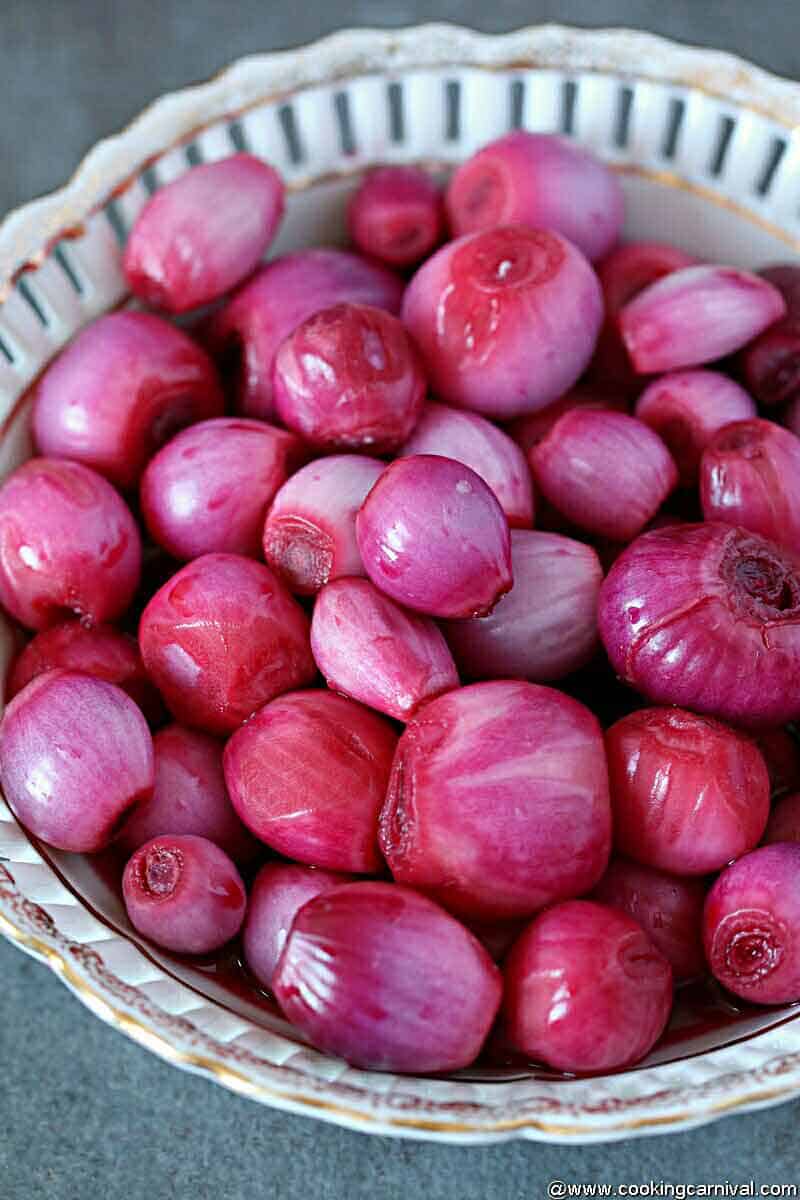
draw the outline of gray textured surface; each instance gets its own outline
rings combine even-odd
[[[551,1178],[573,1183],[724,1182],[789,1183],[800,1178],[800,1152],[797,1146],[798,1103],[727,1121],[697,1132],[601,1147],[567,1149],[527,1144],[460,1149],[374,1139],[268,1111],[168,1067],[97,1021],[42,967],[0,941],[0,1200],[160,1200],[164,1197],[231,1200],[297,1196],[340,1200],[405,1197],[540,1200]],[[744,54],[783,74],[800,77],[800,20],[796,0],[615,0],[559,0],[555,2],[448,0],[429,5],[403,0],[293,4],[265,0],[5,0],[0,6],[0,163],[0,211],[60,184],[96,138],[116,130],[160,92],[206,76],[242,53],[291,45],[352,24],[396,26],[423,19],[450,19],[495,32],[544,19],[591,25],[630,25]]]

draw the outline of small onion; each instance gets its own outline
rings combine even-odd
[[[242,937],[244,955],[248,968],[264,988],[271,989],[273,975],[296,914],[310,900],[336,886],[353,881],[350,876],[291,863],[269,862],[263,866],[257,875],[250,892]]]
[[[528,915],[547,904],[583,893],[600,880],[610,853],[611,819],[605,754],[599,725],[593,715],[579,703],[552,689],[518,681],[484,682],[450,692],[426,704],[400,736],[380,825],[380,845],[396,880],[432,894],[442,905],[467,918],[492,921]]]
[[[800,553],[800,438],[770,421],[753,418],[728,425],[717,433],[703,452],[700,469],[700,493],[704,518],[709,521],[722,521],[738,525]]]
[[[499,972],[480,943],[464,927],[429,900],[412,890],[385,883],[357,883],[335,888],[309,901],[295,918],[274,977],[274,992],[286,1016],[320,1049],[361,1067],[396,1072],[450,1072],[467,1066],[477,1057],[496,1015],[502,990]]]
[[[654,517],[663,502],[677,484],[677,469],[663,441],[645,424],[623,413],[576,407],[562,416],[544,439],[531,453],[530,460],[537,485],[552,504],[580,529],[618,541],[630,541]]]
[[[394,461],[384,472],[368,494],[356,518],[356,533],[363,566],[373,583],[393,599],[409,608],[438,617],[464,617],[487,614],[513,583],[508,522],[493,492],[472,469],[451,459],[430,455],[418,455]]]
[[[738,358],[738,363],[744,383],[762,406],[767,408],[783,404],[794,414],[800,401],[800,268],[795,263],[773,266],[760,271],[759,275],[780,291],[787,305],[786,315],[772,324],[742,350]],[[790,420],[790,427],[797,431],[794,423]]]
[[[712,362],[739,349],[785,313],[786,304],[778,289],[760,277],[734,268],[710,265],[689,267],[673,272],[647,287],[624,306],[619,315],[619,325],[624,343],[638,373],[654,373]]]
[[[383,866],[377,843],[378,817],[387,787],[397,736],[388,721],[350,699],[326,691],[313,690],[288,694],[264,706],[228,741],[224,754],[225,779],[233,805],[246,826],[261,840],[285,856],[313,866],[360,874],[377,873]]]
[[[169,835],[153,839],[140,848],[127,864],[123,877],[123,896],[129,918],[137,931],[160,946],[183,954],[205,954],[220,948],[238,933],[245,915],[246,897],[244,885],[232,861],[220,848],[202,837]]]
[[[432,619],[404,610],[366,579],[344,578],[324,586],[317,597],[311,627],[311,646],[317,665],[331,688],[401,721],[407,721],[422,703],[459,685],[458,674],[443,634]]]
[[[397,452],[397,457],[424,454],[440,455],[465,464],[475,471],[493,491],[505,513],[510,526],[529,528],[533,523],[534,508],[532,482],[528,465],[523,453],[509,436],[483,417],[436,403],[427,403],[411,436]]]
[[[800,557],[743,529],[715,523],[675,525],[643,534],[617,558],[600,591],[599,631],[613,667],[620,676],[655,703],[682,705],[747,727],[767,729],[800,716]]]
[[[315,460],[292,475],[279,490],[269,511],[263,530],[263,551],[268,564],[277,572],[292,592],[302,595],[313,595],[325,584],[343,576],[364,575],[364,571],[356,537],[356,515],[368,493],[387,466],[382,460],[360,455],[336,455]]]
[[[704,974],[706,967],[702,938],[703,909],[706,896],[706,885],[703,880],[679,877],[620,857],[612,859],[607,872],[591,894],[592,899],[625,912],[641,926],[653,944],[671,964],[677,982],[688,981]]]
[[[760,848],[745,856],[722,872],[709,893],[704,912],[704,941],[707,959],[714,975],[728,990],[754,1004],[787,1004],[800,1000],[800,844],[782,843]]]
[[[442,239],[444,228],[443,200],[439,188],[426,172],[414,166],[385,166],[369,171],[349,201],[347,209],[347,224],[351,239],[362,253],[398,268],[412,266],[428,256]]]
[[[625,412],[629,411],[629,403],[625,394],[618,391],[614,392],[580,383],[560,398],[541,410],[515,419],[506,426],[506,430],[527,457],[530,451],[545,438],[562,415],[576,408],[603,409]]]
[[[189,560],[205,553],[220,552],[256,556],[260,553],[264,521],[269,504],[302,456],[301,444],[294,435],[260,421],[237,418],[218,418],[193,425],[173,438],[149,463],[141,483],[141,507],[150,535],[176,560]]]
[[[591,901],[573,901],[552,907],[533,921],[514,946],[506,962],[504,1012],[508,1036],[516,1049],[563,1072],[608,1071],[633,1065],[648,1053],[665,1029],[673,1000],[671,966],[638,924],[624,912]]]
[[[44,842],[59,849],[87,853],[102,849],[109,844],[127,810],[151,794],[154,776],[152,739],[142,713],[122,689],[101,679],[66,670],[52,670],[37,677],[10,702],[0,724],[0,781],[5,799],[19,820]]]
[[[527,530],[511,530],[511,550],[514,585],[487,617],[445,623],[445,635],[461,672],[470,679],[522,678],[541,683],[554,681],[587,664],[597,645],[597,601],[603,575],[597,553],[589,546],[558,534]]]
[[[695,369],[675,372],[662,376],[649,385],[637,401],[635,415],[657,433],[667,446],[679,470],[681,486],[689,487],[696,485],[701,455],[718,431],[732,422],[744,421],[756,416],[755,403],[746,391],[727,376],[715,371]]]
[[[643,708],[621,719],[605,732],[616,846],[620,852],[641,863],[680,875],[706,875],[756,847],[764,831],[769,813],[770,784],[766,765],[754,741],[718,721],[676,708]]]
[[[509,224],[556,231],[580,248],[590,260],[606,254],[618,238],[624,215],[623,193],[617,177],[599,158],[570,140],[556,135],[516,130],[485,146],[456,169],[447,189],[446,202],[449,223],[454,236]]]
[[[590,361],[602,319],[602,297],[597,277],[579,250],[554,232],[510,226],[465,236],[445,245],[418,270],[407,287],[403,301],[403,319],[422,352],[433,391],[442,401],[498,419],[510,418],[545,407],[573,386]]]

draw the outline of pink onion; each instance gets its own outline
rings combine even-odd
[[[242,933],[244,955],[248,968],[264,988],[271,989],[273,975],[296,914],[308,901],[338,885],[351,882],[350,876],[291,863],[269,862],[263,866],[256,877],[249,895],[246,918]]]
[[[268,420],[274,415],[272,376],[274,356],[281,342],[302,322],[321,309],[343,301],[370,305],[399,313],[403,291],[403,281],[378,263],[341,250],[317,248],[280,257],[260,268],[211,319],[206,332],[212,350],[234,374],[237,408],[242,414]]]
[[[605,303],[605,318],[590,369],[591,378],[604,386],[620,388],[624,393],[636,393],[642,382],[635,371],[621,337],[617,317],[624,305],[643,289],[657,280],[677,270],[697,264],[697,260],[670,244],[654,242],[632,242],[618,245],[596,265]]]
[[[239,820],[232,806],[226,790],[222,762],[222,744],[208,735],[173,724],[155,734],[153,740],[154,762],[154,785],[152,797],[137,804],[115,842],[130,854],[155,837],[167,834],[189,834],[203,837],[219,846],[235,861],[247,861],[253,858],[258,845]]]
[[[113,620],[125,612],[138,586],[141,564],[141,538],[128,506],[105,479],[81,464],[57,459],[33,458],[16,469],[0,487],[0,601],[11,615],[30,629],[40,630],[75,615],[88,625]]]
[[[709,363],[739,349],[785,313],[786,305],[780,292],[772,284],[748,272],[721,266],[694,266],[673,272],[644,289],[623,307],[619,315],[619,325],[624,343],[638,373],[650,373]]]
[[[641,535],[615,562],[600,591],[599,630],[614,670],[653,702],[680,705],[749,727],[769,728],[800,716],[800,557],[745,530],[716,523],[671,526]]]
[[[760,848],[742,858],[722,872],[708,895],[704,917],[704,941],[707,959],[715,977],[730,991],[751,1003],[764,1004],[786,1004],[800,1000],[800,844],[783,843]]]
[[[312,690],[288,694],[264,706],[228,741],[224,754],[225,779],[233,805],[246,826],[262,841],[285,856],[310,865],[359,874],[377,872],[383,867],[377,843],[378,817],[385,794],[397,737],[391,725],[377,714],[347,698],[327,691]]]
[[[142,480],[140,502],[150,535],[176,559],[188,560],[205,553],[220,552],[259,556],[265,515],[275,494],[302,458],[300,442],[291,434],[260,421],[237,418],[220,418],[199,423],[177,435],[150,461]]]
[[[514,224],[556,231],[579,247],[589,259],[599,258],[611,248],[619,235],[624,215],[623,192],[615,174],[593,154],[560,136],[516,130],[484,146],[456,170],[447,188],[446,203],[451,230],[455,236],[502,225]]]
[[[589,363],[602,320],[602,297],[597,277],[580,251],[556,233],[513,226],[468,235],[444,246],[419,269],[407,287],[403,301],[403,319],[423,354],[433,392],[443,401],[500,420],[542,409],[572,387]]]
[[[715,371],[695,369],[676,372],[662,376],[649,385],[637,401],[635,415],[657,433],[667,446],[678,468],[681,486],[689,487],[696,484],[701,455],[716,433],[732,422],[744,421],[757,415],[755,404],[747,392],[727,376]]]
[[[800,792],[793,792],[779,798],[772,809],[762,841],[764,845],[785,842],[800,842]]]
[[[252,155],[240,153],[218,161],[199,165],[161,188],[147,202],[134,223],[125,248],[123,267],[132,291],[148,303],[176,314],[215,300],[244,279],[255,268],[273,238],[284,211],[284,190],[281,178],[273,168]]]
[[[754,741],[718,721],[676,708],[650,708],[637,711],[621,719],[605,732],[613,813],[615,845],[620,852],[637,861],[679,875],[703,875],[720,869],[727,863],[754,848],[762,837],[769,813],[770,786],[766,765]]]
[[[800,790],[800,746],[796,738],[785,729],[775,729],[762,732],[755,739],[764,759],[770,780],[772,799],[786,792]]]
[[[740,352],[738,363],[744,382],[763,407],[787,404],[793,417],[788,423],[794,432],[798,432],[794,418],[800,398],[800,268],[794,263],[777,265],[760,271],[759,275],[780,291],[787,305],[786,315],[775,322]]]
[[[691,980],[705,973],[706,967],[702,938],[703,909],[706,895],[706,885],[703,880],[680,877],[621,858],[614,858],[599,884],[593,889],[592,899],[625,912],[641,926],[653,944],[670,963],[677,982]]]
[[[549,433],[560,417],[565,413],[577,408],[606,409],[628,413],[629,407],[627,396],[619,391],[613,392],[584,384],[580,384],[558,399],[539,411],[517,418],[509,423],[506,428],[508,433],[527,457],[531,449],[540,443]]]
[[[407,721],[422,703],[459,685],[458,674],[443,634],[433,620],[402,609],[366,579],[344,578],[323,586],[316,600],[311,629],[311,645],[317,665],[331,688],[401,721]]]
[[[599,725],[587,708],[555,690],[517,681],[482,683],[450,692],[426,704],[401,734],[380,824],[380,846],[396,880],[427,892],[452,911],[469,918],[496,920],[528,915],[547,904],[585,892],[597,882],[606,868],[610,849],[611,822],[606,761]]]
[[[411,267],[428,256],[442,239],[444,228],[443,200],[439,188],[426,172],[414,166],[386,166],[373,169],[367,173],[348,203],[347,222],[350,237],[360,251],[395,267]]]
[[[277,577],[266,566],[236,555],[215,554],[201,556],[180,570],[153,595],[142,616],[139,633],[140,649],[146,667],[177,721],[221,736],[233,731],[260,706],[280,694],[311,682],[316,673],[310,647],[308,618]]]
[[[296,916],[274,977],[274,991],[286,1017],[322,1051],[339,1056],[356,1066],[395,1072],[454,1071],[467,1066],[477,1057],[499,1007],[502,987],[499,972],[479,942],[461,925],[428,899],[410,890],[385,883],[358,883],[335,888],[308,902]]]
[[[522,678],[541,683],[554,681],[587,664],[597,645],[597,601],[603,574],[596,552],[590,547],[561,535],[529,530],[511,530],[511,550],[514,585],[487,617],[448,622],[443,629],[461,672],[469,679]]]
[[[7,681],[7,699],[11,699],[34,679],[46,671],[61,668],[94,676],[120,686],[142,710],[148,720],[155,722],[163,717],[163,704],[156,690],[148,678],[135,639],[108,626],[102,625],[87,627],[77,620],[70,620],[39,632],[21,651],[13,662]]]
[[[668,962],[637,923],[624,912],[590,901],[574,901],[555,906],[532,921],[512,950],[504,970],[505,987],[504,1014],[511,1043],[529,1057],[566,1072],[607,1071],[634,1065],[649,1052],[666,1027],[672,1004],[672,971]]]
[[[800,553],[800,438],[770,421],[753,418],[728,425],[718,432],[703,452],[700,469],[700,492],[704,519],[739,525]]]
[[[221,947],[238,933],[245,915],[246,895],[243,883],[232,861],[220,848],[202,837],[167,835],[151,840],[139,849],[126,866],[123,878],[123,895],[129,918],[137,931],[160,946],[183,954],[206,954]]]
[[[530,459],[536,483],[549,501],[580,529],[618,541],[630,541],[654,517],[663,502],[678,483],[677,469],[663,441],[645,424],[623,413],[576,407],[564,414],[540,444],[531,452]]]
[[[356,515],[366,496],[386,466],[381,460],[359,455],[339,455],[315,460],[292,475],[277,493],[268,514],[263,532],[263,549],[266,560],[293,592],[302,595],[313,595],[326,583],[340,577],[365,574],[356,538]]]
[[[473,470],[450,459],[431,455],[419,455],[396,460],[384,471],[367,496],[355,520],[358,545],[365,572],[379,588],[398,603],[436,617],[463,617],[487,614],[513,583],[508,522],[493,492]]]
[[[97,678],[66,670],[52,670],[37,677],[10,702],[0,724],[0,781],[5,799],[17,817],[37,837],[58,849],[92,853],[108,845],[127,810],[150,795],[153,785],[153,752],[151,735],[139,708],[119,687]]]
[[[284,339],[276,352],[273,371],[274,404],[282,421],[318,450],[367,449],[379,454],[394,452],[410,434],[421,413],[427,386],[419,355],[402,323],[391,314],[364,304],[340,303],[313,313]]]
[[[224,398],[213,363],[205,352],[183,332],[155,315],[124,311],[103,316],[78,333],[44,373],[34,391],[33,429],[37,447],[42,454],[73,459],[93,468],[123,490],[135,487],[151,455],[177,431],[197,421],[223,414]]]
[[[483,417],[436,403],[427,403],[409,439],[397,452],[398,457],[425,454],[440,455],[462,463],[474,470],[493,491],[505,513],[510,526],[530,527],[533,523],[534,506],[530,470],[523,453],[509,436]]]

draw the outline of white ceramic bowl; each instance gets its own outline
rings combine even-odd
[[[727,55],[692,49],[630,31],[584,31],[548,26],[496,38],[442,25],[391,32],[345,32],[301,50],[243,59],[212,82],[160,99],[120,135],[96,145],[65,189],[11,213],[0,230],[0,476],[30,454],[26,389],[59,347],[90,319],[125,301],[119,240],[148,195],[148,188],[182,174],[195,154],[208,161],[244,146],[275,164],[284,174],[293,194],[276,252],[312,242],[341,240],[343,200],[362,167],[380,161],[452,164],[517,123],[539,130],[569,132],[619,169],[628,202],[627,234],[668,239],[704,257],[752,266],[798,254],[800,242],[800,88]],[[262,1102],[367,1131],[461,1142],[523,1137],[562,1142],[603,1140],[699,1125],[724,1113],[754,1108],[800,1094],[800,1017],[791,1009],[740,1016],[727,1030],[704,1031],[684,1006],[671,1040],[637,1070],[588,1081],[554,1080],[518,1072],[469,1072],[444,1081],[356,1071],[301,1044],[287,1025],[227,991],[214,976],[167,960],[134,936],[117,897],[83,858],[36,848],[0,799],[0,932],[49,965],[95,1013],[164,1058]],[[1,629],[0,672],[11,657],[10,633]]]

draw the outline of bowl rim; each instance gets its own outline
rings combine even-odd
[[[800,86],[729,53],[687,45],[645,32],[618,28],[584,30],[550,23],[499,35],[482,34],[453,24],[432,23],[395,30],[361,29],[341,31],[300,48],[241,57],[209,80],[158,97],[122,131],[95,144],[62,188],[11,211],[0,224],[0,305],[22,272],[39,265],[66,231],[74,231],[165,148],[183,142],[208,125],[306,88],[379,72],[386,75],[412,68],[458,68],[587,71],[672,84],[745,107],[794,132],[800,124]],[[598,1141],[692,1127],[724,1115],[777,1103],[800,1093],[800,1046],[776,1041],[773,1057],[736,1072],[739,1082],[731,1092],[731,1076],[719,1076],[717,1090],[702,1072],[694,1087],[678,1085],[685,1098],[684,1106],[670,1110],[668,1095],[653,1094],[653,1111],[589,1122],[527,1115],[518,1119],[438,1120],[358,1110],[292,1089],[257,1082],[223,1062],[170,1040],[127,1006],[112,1004],[104,987],[78,966],[74,942],[52,936],[52,919],[20,890],[21,908],[7,902],[0,857],[0,933],[49,966],[96,1015],[171,1063],[213,1078],[230,1089],[270,1104],[372,1132],[464,1142],[495,1141],[517,1136],[564,1142]],[[645,74],[636,66],[648,62]]]

